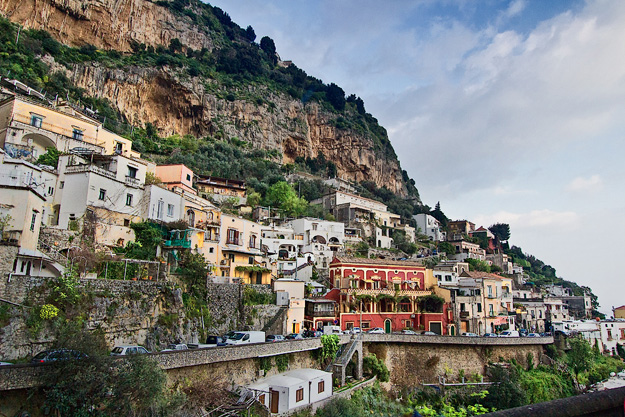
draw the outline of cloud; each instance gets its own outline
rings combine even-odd
[[[566,190],[570,192],[595,192],[599,190],[603,187],[603,181],[599,175],[593,175],[587,178],[581,177],[577,177],[574,179],[567,185]]]
[[[504,182],[524,164],[542,165],[549,170],[548,162],[554,156],[574,146],[601,147],[606,145],[595,139],[607,131],[625,130],[625,56],[621,42],[625,37],[625,2],[591,2],[578,13],[567,12],[541,23],[526,36],[509,30],[491,34],[489,28],[473,32],[470,39],[481,45],[465,52],[455,66],[430,64],[442,73],[433,85],[411,86],[396,96],[376,96],[368,105],[385,125],[407,171],[420,183],[427,187],[446,187],[450,195],[436,195],[443,198]]]
[[[541,229],[548,228],[552,229],[569,230],[577,228],[580,224],[581,218],[577,213],[570,211],[564,211],[560,212],[547,209],[535,210],[524,213],[518,213],[502,211],[489,215],[476,216],[474,220],[476,224],[483,225],[487,227],[495,223],[506,223],[510,224],[512,230],[516,230],[521,231],[529,229]]]

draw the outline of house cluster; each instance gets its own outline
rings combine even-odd
[[[357,326],[364,330],[378,327],[390,332],[406,329],[421,329],[439,334],[484,333],[515,327],[536,331],[549,330],[553,324],[573,317],[588,317],[592,309],[589,296],[575,297],[560,286],[539,293],[523,284],[522,268],[514,264],[496,243],[491,232],[466,220],[450,222],[446,233],[435,218],[426,214],[415,215],[416,228],[405,223],[380,202],[359,196],[341,184],[317,201],[335,216],[336,222],[312,218],[280,219],[271,217],[269,211],[246,206],[246,189],[244,181],[198,175],[184,165],[155,165],[131,149],[131,141],[105,129],[96,118],[69,105],[6,90],[0,103],[0,227],[2,244],[18,248],[9,274],[50,277],[61,275],[72,249],[72,238],[77,232],[89,237],[97,251],[109,252],[136,240],[132,224],[146,220],[162,225],[167,236],[157,253],[165,268],[175,266],[185,251],[202,255],[212,267],[209,274],[213,281],[273,285],[280,302],[289,306],[289,321],[295,332],[339,324],[344,331]],[[448,241],[456,250],[432,269],[426,267],[418,260],[369,259],[354,251],[353,243],[367,239],[379,248],[391,248],[396,229],[414,243],[417,232],[427,235],[432,241]],[[499,267],[503,275],[470,271],[467,258],[478,259]],[[240,213],[253,214],[254,220],[220,210],[218,202],[235,201]],[[59,154],[56,167],[37,163],[51,148]],[[470,240],[473,236],[489,243],[486,249]]]

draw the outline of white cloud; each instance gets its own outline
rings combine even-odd
[[[567,185],[566,190],[570,192],[595,192],[603,188],[603,181],[599,175],[593,175],[587,178],[581,177],[577,177],[574,179]]]
[[[560,212],[546,209],[534,210],[524,213],[518,213],[502,211],[489,215],[481,215],[474,218],[475,223],[487,227],[495,223],[509,223],[512,231],[521,231],[529,229],[543,229],[548,228],[552,230],[571,230],[577,228],[580,224],[580,217],[577,213],[570,211],[564,211]]]

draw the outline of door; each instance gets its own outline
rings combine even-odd
[[[386,319],[384,324],[385,326],[385,333],[391,333],[391,321],[390,319]]]
[[[440,335],[442,334],[442,323],[438,322],[431,322],[429,323],[430,331]]]
[[[271,390],[270,391],[271,396],[270,399],[270,409],[271,413],[278,413],[279,397],[279,391]]]

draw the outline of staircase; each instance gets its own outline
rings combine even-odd
[[[349,344],[345,347],[342,353],[326,370],[327,372],[331,368],[333,373],[333,377],[341,380],[341,386],[345,384],[347,366],[350,362],[356,352],[358,353],[358,359],[356,362],[356,379],[362,378],[363,372],[363,354],[362,333],[356,335],[351,339]]]

